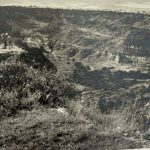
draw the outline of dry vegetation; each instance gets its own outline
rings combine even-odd
[[[130,106],[122,107],[117,110],[113,110],[108,113],[101,113],[98,104],[98,99],[93,99],[96,97],[86,99],[89,94],[85,93],[84,95],[78,91],[75,91],[74,86],[64,79],[53,74],[45,69],[41,70],[41,68],[37,69],[22,62],[16,54],[1,62],[1,76],[0,80],[1,84],[0,101],[1,106],[0,111],[1,120],[0,123],[1,127],[0,144],[1,148],[6,149],[66,149],[70,150],[77,149],[106,149],[115,150],[121,148],[133,148],[141,147],[148,144],[149,136],[141,133],[142,130],[135,114],[138,110],[134,107]],[[97,90],[94,94],[98,94]],[[93,95],[91,92],[90,96]]]
[[[72,89],[70,84],[65,82],[64,80],[59,77],[53,76],[55,75],[51,72],[45,69],[41,70],[39,69],[35,69],[31,66],[26,65],[28,64],[22,63],[16,56],[12,56],[8,59],[0,64],[1,66],[1,74],[0,83],[1,93],[0,91],[1,97],[1,101],[0,99],[1,105],[0,116],[3,117],[9,116],[16,113],[19,109],[31,109],[35,107],[35,106],[39,104],[44,105],[55,108],[60,107],[66,107],[68,102],[67,100],[73,98],[75,95],[75,91]]]
[[[136,45],[135,35],[130,36],[130,31],[133,26],[137,28],[134,32],[140,31],[145,34],[145,30],[139,28],[142,26],[139,22],[145,22],[148,24],[149,15],[111,12],[97,12],[69,10],[58,10],[31,8],[4,7],[0,9],[0,18],[1,32],[9,31],[14,38],[15,43],[19,48],[24,48],[26,52],[21,54],[0,54],[0,149],[10,149],[14,150],[19,149],[31,149],[68,150],[114,150],[130,148],[135,148],[150,147],[150,133],[149,128],[150,120],[149,95],[150,89],[149,74],[149,70],[143,70],[147,72],[142,72],[143,67],[136,71],[132,70],[127,71],[121,70],[123,65],[131,66],[123,61],[119,64],[115,64],[115,67],[111,66],[114,62],[109,61],[107,57],[102,58],[101,55],[104,50],[111,52],[116,55],[116,48],[122,57],[128,55],[130,50],[124,51],[124,47],[131,40]],[[143,57],[150,54],[143,48]],[[46,57],[43,53],[47,51],[52,53]],[[137,57],[142,53],[132,53],[133,56]],[[48,40],[48,48],[42,45]],[[28,44],[28,41],[31,33],[33,36]],[[96,69],[91,70],[91,66],[96,66]],[[143,34],[144,38],[148,37]],[[103,63],[106,63],[104,68]]]

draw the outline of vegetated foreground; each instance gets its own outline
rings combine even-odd
[[[17,46],[11,51],[1,51],[0,56],[0,119],[0,149],[10,149],[14,150],[19,149],[80,150],[113,150],[139,148],[150,148],[150,142],[150,71],[149,56],[150,40],[149,31],[150,15],[128,13],[70,10],[59,10],[34,8],[0,7],[0,16],[0,33],[9,32],[14,39],[13,43]]]

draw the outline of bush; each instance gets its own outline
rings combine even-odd
[[[71,99],[75,97],[76,93],[73,89],[69,83],[60,77],[57,77],[46,69],[40,70],[42,69],[35,69],[32,67],[25,64],[19,60],[19,57],[15,57],[13,56],[0,64],[1,68],[0,71],[1,75],[0,82],[1,95],[0,100],[1,107],[0,112],[0,117],[2,117],[9,116],[14,114],[21,109],[31,109],[36,107],[40,105],[43,105],[47,107],[51,107],[55,108],[62,107],[67,107],[68,103]]]

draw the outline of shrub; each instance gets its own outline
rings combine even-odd
[[[67,107],[68,103],[71,99],[75,97],[76,93],[73,89],[69,83],[60,77],[57,77],[48,70],[44,69],[42,70],[37,68],[37,69],[34,68],[24,63],[19,60],[19,57],[15,57],[13,56],[8,59],[0,64],[1,68],[0,71],[1,75],[0,82],[1,95],[0,100],[1,107],[0,112],[0,116],[2,117],[9,116],[15,114],[18,110],[23,109],[31,109],[36,107],[40,105],[43,105],[47,107],[51,107],[55,108],[60,107]]]

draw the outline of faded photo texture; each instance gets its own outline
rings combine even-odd
[[[21,0],[0,0],[0,150],[133,150],[150,150],[150,0]]]

